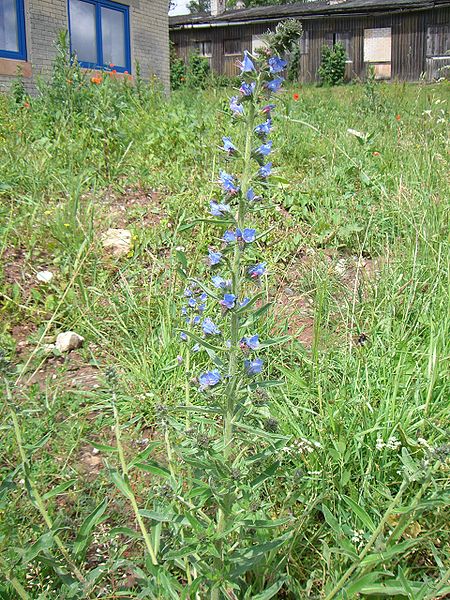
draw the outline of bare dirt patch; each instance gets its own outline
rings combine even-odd
[[[124,194],[118,195],[109,190],[101,201],[109,208],[109,217],[114,227],[125,228],[132,224],[139,224],[146,227],[159,225],[166,213],[162,204],[162,195],[158,192],[154,190],[150,190],[139,187],[135,188],[130,187],[125,189]]]

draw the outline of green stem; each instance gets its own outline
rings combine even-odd
[[[12,396],[7,381],[5,381],[7,399],[13,424],[15,436],[21,459],[24,476],[28,483],[32,494],[32,498],[55,542],[66,562],[77,579],[84,585],[86,585],[86,580],[81,572],[71,558],[69,553],[61,539],[53,530],[53,523],[47,510],[44,502],[33,480],[30,475],[29,462],[24,450],[20,426],[15,412],[12,406]]]
[[[130,492],[129,498],[135,517],[140,529],[147,549],[150,555],[153,565],[158,565],[158,561],[148,531],[139,512],[139,508],[133,491],[129,482],[129,474],[127,465],[125,459],[121,439],[120,424],[117,409],[115,403],[115,395],[113,392],[113,409],[115,421],[115,432],[116,442],[122,474],[128,485]]]
[[[227,392],[226,405],[224,414],[223,431],[223,454],[225,461],[229,459],[232,447],[233,431],[233,422],[236,400],[236,393],[238,369],[240,318],[236,312],[231,313],[231,346],[229,356],[229,368],[228,372],[230,380]],[[248,102],[248,114],[246,122],[246,133],[243,160],[243,172],[241,180],[241,187],[237,218],[238,227],[242,229],[245,225],[246,207],[246,195],[252,175],[252,156],[253,132],[255,124],[256,111],[254,102]],[[236,243],[231,267],[232,285],[232,290],[238,302],[240,294],[241,257],[242,253],[239,243]],[[227,519],[231,508],[229,498],[225,503],[224,509],[219,509],[216,533],[221,534],[226,529]],[[220,600],[220,588],[214,588],[211,592],[211,600]],[[259,79],[254,94],[256,99],[259,92]],[[217,565],[220,569],[221,559],[217,559]]]
[[[7,581],[9,581],[18,595],[22,600],[29,600],[30,597],[22,585],[17,579],[16,577],[8,573],[8,567],[5,561],[0,557],[0,561],[5,571],[4,571]]]

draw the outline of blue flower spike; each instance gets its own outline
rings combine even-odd
[[[271,140],[263,144],[257,148],[255,152],[260,155],[265,156],[269,155],[272,149],[272,145],[273,143]]]
[[[239,90],[243,96],[249,97],[253,94],[256,86],[256,85],[255,81],[249,84],[243,81]]]
[[[249,73],[247,72],[255,71],[255,67],[252,61],[249,56],[248,51],[244,51],[244,57],[242,61],[237,61],[237,65],[241,70],[242,73]]]
[[[220,330],[215,324],[212,320],[212,319],[208,317],[206,318],[205,318],[202,324],[202,328],[205,335],[220,335],[221,331]]]
[[[210,266],[214,266],[218,265],[221,261],[223,255],[219,252],[215,252],[209,249],[208,254],[208,261]]]
[[[269,177],[271,173],[272,163],[270,162],[261,167],[258,172],[260,177],[264,179],[268,178]]]
[[[223,217],[227,215],[231,210],[230,206],[224,203],[219,203],[211,199],[210,204],[210,214],[216,217]]]
[[[248,359],[247,358],[244,362],[244,366],[247,373],[250,377],[256,376],[256,375],[260,374],[263,368],[263,363],[262,359],[256,358],[252,360]]]
[[[254,350],[258,349],[259,345],[259,336],[256,334],[250,337],[245,337],[240,340],[240,346],[243,351],[250,350]]]
[[[263,276],[266,272],[266,262],[264,262],[250,267],[247,272],[252,279],[258,279]]]
[[[230,310],[234,308],[236,301],[236,297],[235,295],[230,293],[226,293],[223,298],[220,302],[221,305],[226,309]]]
[[[269,90],[273,93],[275,93],[279,91],[283,83],[284,79],[280,77],[278,77],[266,83],[266,86],[268,90]]]
[[[243,115],[244,113],[244,109],[243,105],[239,103],[238,97],[234,96],[230,99],[230,109],[233,115],[233,116],[238,117]]]
[[[223,144],[223,145],[222,149],[226,151],[229,155],[231,155],[236,152],[236,148],[234,144],[232,142],[230,137],[225,136],[222,138]]]
[[[218,384],[221,380],[221,376],[218,370],[212,370],[200,375],[199,378],[200,390],[205,390],[213,387]]]
[[[220,171],[219,178],[219,183],[221,184],[224,191],[231,195],[235,195],[239,191],[239,187],[235,183],[235,178],[229,174],[224,171]]]
[[[273,74],[279,73],[285,69],[287,65],[287,61],[282,59],[278,56],[274,56],[269,58],[268,62],[270,73]]]

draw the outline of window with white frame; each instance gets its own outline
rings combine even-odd
[[[106,0],[69,0],[69,10],[71,48],[76,54],[81,66],[89,68],[102,68],[110,66],[119,72],[131,71],[130,40],[129,11],[128,6]]]
[[[0,0],[0,57],[21,60],[26,60],[26,55],[25,21],[24,14],[24,0]]]

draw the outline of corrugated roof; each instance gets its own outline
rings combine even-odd
[[[430,8],[437,6],[450,5],[450,0],[345,0],[347,1],[331,5],[326,1],[318,1],[281,5],[275,5],[245,9],[227,11],[217,16],[213,17],[208,13],[193,14],[170,17],[169,22],[170,27],[181,27],[185,25],[189,26],[194,24],[217,25],[236,22],[254,22],[280,18],[299,17],[311,17],[332,14],[336,16],[340,14],[345,15],[349,14],[393,10],[414,10]]]

